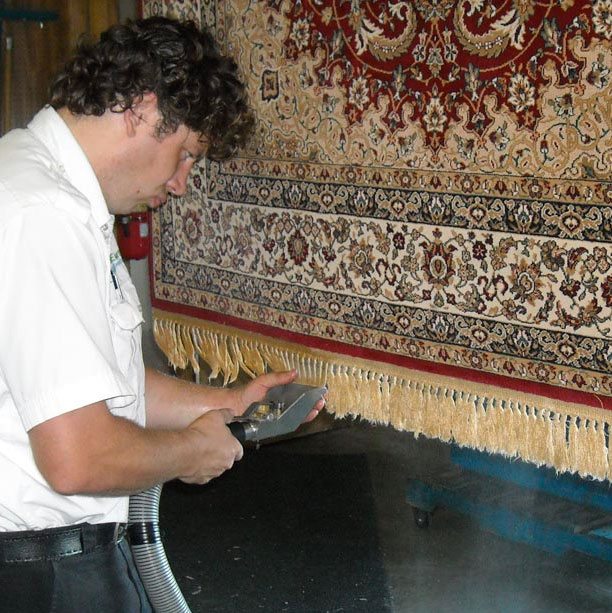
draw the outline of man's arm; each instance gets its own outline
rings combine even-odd
[[[146,368],[145,384],[146,422],[148,428],[168,428],[172,429],[183,428],[210,410],[223,408],[232,410],[235,415],[239,410],[240,398],[240,388],[232,389],[200,385],[179,379],[175,377],[161,373],[151,368]]]
[[[270,373],[257,377],[245,385],[234,388],[218,388],[187,382],[158,372],[152,369],[146,369],[145,390],[147,421],[147,427],[158,428],[182,428],[212,409],[229,408],[234,415],[241,415],[251,403],[262,400],[270,388],[293,382],[297,375],[296,371]],[[324,405],[323,400],[315,406],[315,410],[307,417],[307,421],[314,418]]]
[[[227,427],[234,416],[242,413],[253,402],[263,399],[269,388],[295,381],[296,371],[265,374],[236,389],[213,388],[190,383],[147,369],[145,396],[147,411],[147,428],[143,428],[127,420],[113,415],[102,401],[64,414],[39,424],[28,432],[37,466],[52,488],[63,494],[129,494],[175,478],[191,483],[205,483],[218,476],[243,457],[243,448]],[[325,400],[321,398],[305,421],[313,419],[324,406]]]
[[[223,410],[211,411],[181,430],[163,430],[145,429],[125,419],[112,415],[103,401],[99,402],[45,421],[30,430],[29,436],[37,466],[52,488],[63,494],[101,494],[116,495],[133,493],[177,477],[189,483],[205,483],[231,467],[235,461],[241,459],[244,450],[225,425],[232,419],[232,412]]]

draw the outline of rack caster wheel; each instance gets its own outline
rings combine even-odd
[[[413,515],[416,526],[420,529],[425,529],[429,527],[431,522],[432,512],[428,511],[415,507],[413,507]]]

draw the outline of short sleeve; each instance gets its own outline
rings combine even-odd
[[[104,399],[133,394],[116,364],[106,303],[107,280],[101,231],[91,221],[85,222],[46,202],[22,207],[0,226],[0,369],[26,429],[53,417]]]

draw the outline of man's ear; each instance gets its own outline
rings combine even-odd
[[[157,98],[154,93],[148,92],[141,96],[140,100],[134,101],[131,108],[124,111],[123,116],[126,131],[128,136],[134,136],[141,126],[154,128],[157,124],[159,117],[157,103]]]

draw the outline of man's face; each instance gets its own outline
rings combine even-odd
[[[137,117],[134,133],[125,152],[117,158],[120,163],[116,165],[116,174],[112,177],[107,177],[105,195],[112,214],[126,214],[134,211],[144,204],[152,208],[156,208],[165,202],[168,194],[181,195],[185,193],[188,176],[194,164],[206,154],[207,146],[199,134],[182,125],[174,133],[159,137],[154,132],[159,117],[156,110]]]

